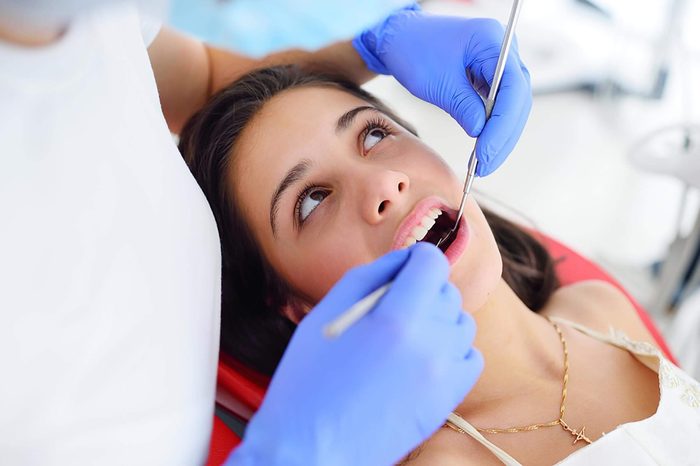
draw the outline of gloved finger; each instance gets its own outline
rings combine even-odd
[[[479,352],[472,345],[475,326],[471,317],[465,314],[466,318],[457,324],[430,326],[423,329],[422,337],[432,337],[430,357],[423,360],[415,359],[414,364],[419,367],[422,361],[425,365],[421,373],[420,383],[439,392],[435,400],[439,400],[438,405],[431,404],[431,412],[424,412],[418,417],[429,423],[438,421],[433,417],[439,414],[438,406],[453,408],[462,400],[482,371],[483,367]]]
[[[494,30],[490,39],[482,48],[478,54],[465,63],[469,80],[475,88],[479,89],[484,99],[486,99],[495,76],[495,72],[498,64],[503,37],[503,32]],[[512,73],[517,70],[521,62],[517,49],[511,46],[504,70],[503,76],[508,73]],[[491,27],[501,28],[500,24]]]
[[[476,326],[470,314],[463,310],[460,310],[460,314],[455,322],[448,323],[439,323],[435,328],[434,334],[439,335],[439,342],[434,344],[436,347],[434,351],[440,351],[445,358],[445,364],[453,365],[462,361],[469,356],[470,352],[475,348],[473,346],[476,333]]]
[[[532,87],[531,86],[531,77],[530,73],[528,69],[525,65],[521,63],[521,71],[527,82],[528,86]]]
[[[492,167],[492,162],[503,148],[513,134],[519,138],[524,128],[526,119],[523,121],[522,117],[524,108],[529,113],[532,103],[530,87],[519,65],[515,70],[505,71],[491,117],[479,137],[476,148],[477,156],[480,164]]]
[[[440,386],[442,401],[453,407],[458,405],[465,398],[481,375],[483,371],[484,365],[483,357],[480,352],[475,348],[471,347],[467,356],[461,359],[453,361],[449,368],[449,379],[444,381]]]
[[[512,133],[508,140],[501,149],[488,164],[478,164],[476,172],[477,176],[481,177],[489,175],[503,164],[514,148],[520,138],[521,133]],[[531,105],[522,109],[520,120],[523,129],[526,124],[531,110]]]
[[[327,320],[344,312],[354,304],[393,279],[409,259],[410,249],[400,249],[389,253],[368,264],[353,268],[346,273],[317,305],[304,322],[310,318]]]
[[[449,106],[442,108],[449,108],[449,113],[471,137],[477,137],[483,129],[485,121],[485,109],[482,99],[478,93],[478,83],[471,84],[467,79],[465,74],[464,81],[455,92]],[[477,86],[477,90],[472,86]]]
[[[485,123],[485,111],[483,102],[487,97],[494,79],[500,51],[500,38],[503,32],[497,32],[498,39],[489,48],[492,52],[488,57],[466,63],[465,75],[467,84],[465,90],[458,92],[453,100],[455,109],[450,112],[471,137],[479,136]],[[506,82],[512,80],[511,76],[516,75],[521,63],[517,50],[511,47],[500,85],[501,89]],[[469,122],[468,117],[478,119],[479,125],[472,128],[468,127]],[[482,110],[476,113],[476,107]],[[493,27],[501,28],[500,24]],[[460,103],[462,108],[457,108]]]
[[[519,54],[519,42],[517,36],[517,34],[514,34],[512,39],[511,46],[511,50],[514,50],[516,54],[520,55]]]
[[[446,282],[441,291],[441,306],[436,306],[435,311],[442,322],[454,323],[458,322],[463,311],[461,307],[462,299],[461,293],[451,282]]]
[[[431,244],[422,241],[409,248],[410,255],[405,265],[396,276],[392,285],[373,313],[376,317],[381,318],[387,315],[397,315],[404,319],[411,317],[417,312],[425,312],[427,308],[431,310],[440,291],[448,279],[449,271],[449,265],[446,258],[438,248]]]
[[[474,384],[478,379],[482,372],[484,367],[484,361],[483,356],[477,348],[472,347],[462,360],[457,362],[454,372],[455,374],[459,374],[458,378],[461,383],[461,387],[457,390],[464,396],[470,391]]]
[[[476,324],[471,314],[462,310],[458,318],[456,329],[458,339],[462,344],[460,354],[462,358],[468,357],[468,354],[472,349],[477,329]]]

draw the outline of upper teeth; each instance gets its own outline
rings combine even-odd
[[[410,246],[423,239],[435,223],[437,218],[443,213],[439,208],[431,208],[421,220],[412,230],[406,239],[402,247],[405,248]]]

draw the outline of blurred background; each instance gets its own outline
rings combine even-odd
[[[505,165],[492,176],[474,182],[479,199],[561,241],[598,263],[619,281],[653,315],[686,370],[700,376],[700,269],[697,265],[700,242],[700,195],[700,28],[693,27],[700,19],[700,1],[678,0],[526,0],[517,29],[520,52],[532,75],[535,105],[522,138]],[[409,3],[403,0],[174,0],[170,23],[207,41],[257,56],[288,47],[316,48],[336,40],[347,39],[396,8]],[[442,154],[459,175],[463,177],[473,142],[445,112],[412,97],[391,78],[382,75],[365,86],[416,126],[423,139]],[[506,23],[511,4],[510,0],[431,0],[420,2],[426,11],[467,17],[488,16]]]

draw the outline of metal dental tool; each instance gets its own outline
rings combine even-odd
[[[327,338],[337,338],[348,328],[369,312],[389,289],[393,281],[389,282],[372,292],[324,327],[323,332]],[[515,28],[523,0],[514,0],[502,45],[500,51],[493,81],[487,98],[485,102],[486,122],[490,118],[512,41]],[[457,231],[463,212],[466,200],[471,188],[475,175],[477,161],[474,147],[469,157],[467,175],[463,191],[463,195],[454,227],[436,243],[438,247]]]
[[[490,118],[503,74],[513,37],[516,24],[521,10],[522,0],[514,0],[503,42],[501,47],[497,64],[493,79],[488,96],[484,104],[486,117],[485,124]],[[466,178],[463,190],[463,194],[456,219],[453,228],[446,233],[436,244],[438,248],[453,235],[457,230],[462,217],[467,198],[472,186],[475,177],[475,173],[477,165],[476,151],[476,144],[475,144],[468,161],[468,166]]]

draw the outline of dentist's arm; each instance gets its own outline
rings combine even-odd
[[[445,110],[472,136],[480,136],[477,146],[478,176],[485,176],[500,166],[515,146],[525,126],[532,103],[530,76],[517,51],[517,42],[511,49],[491,119],[485,125],[485,111],[480,95],[486,95],[494,73],[503,37],[503,28],[497,21],[489,19],[471,19],[423,14],[416,5],[397,11],[375,26],[360,33],[352,42],[339,42],[313,52],[295,49],[276,53],[258,59],[210,46],[167,27],[163,28],[149,48],[149,52],[165,116],[171,131],[177,133],[188,118],[203,105],[211,95],[243,74],[260,67],[293,63],[307,69],[338,74],[359,84],[371,79],[375,73],[391,74],[414,95]]]
[[[449,268],[444,255],[432,245],[420,243],[408,250],[396,251],[371,264],[350,271],[299,325],[273,378],[263,404],[248,426],[242,443],[229,459],[226,466],[264,466],[393,465],[438,429],[475,383],[483,367],[481,355],[472,346],[475,330],[474,320],[461,310],[461,296],[455,287],[448,282]],[[335,340],[328,340],[322,334],[323,326],[365,296],[391,279],[395,279],[390,290],[372,311]]]
[[[148,49],[149,56],[154,72],[164,114],[170,130],[178,133],[188,118],[202,106],[211,95],[242,75],[257,68],[274,65],[295,64],[310,70],[339,74],[352,81],[361,84],[376,75],[368,70],[362,59],[353,47],[350,41],[338,42],[312,52],[299,49],[293,49],[271,54],[259,59],[254,58],[229,50],[216,48],[168,27],[163,27]]]

